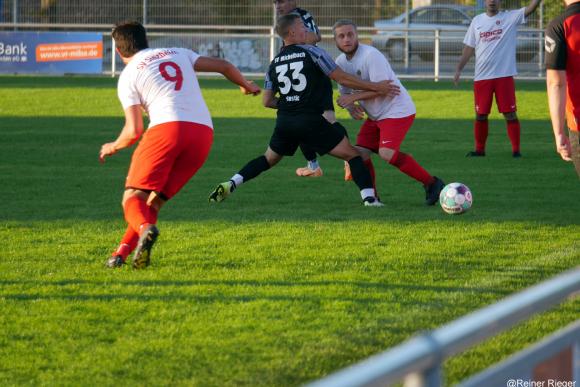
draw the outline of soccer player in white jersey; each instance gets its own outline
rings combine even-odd
[[[162,205],[180,190],[204,163],[209,153],[213,139],[213,127],[210,115],[201,93],[195,72],[218,72],[240,87],[245,94],[259,94],[260,88],[245,79],[234,65],[221,59],[203,57],[188,49],[178,48],[149,49],[145,28],[136,21],[126,21],[116,25],[112,33],[118,53],[126,65],[118,81],[118,95],[125,113],[125,124],[118,138],[114,141],[102,145],[99,157],[101,162],[121,149],[129,147],[138,141],[144,131],[142,110],[148,114],[150,122],[148,129],[134,152],[126,181],[122,204],[128,226],[118,248],[107,261],[107,266],[112,268],[122,266],[130,253],[135,250],[132,262],[133,268],[140,269],[149,265],[151,250],[159,234],[156,224],[158,213]]]
[[[367,118],[362,125],[357,137],[356,146],[361,154],[370,172],[376,189],[374,167],[371,160],[371,153],[378,153],[381,158],[407,175],[423,184],[426,194],[426,204],[431,205],[435,204],[444,185],[442,180],[430,174],[418,164],[416,160],[410,155],[400,151],[400,146],[412,124],[414,120],[416,111],[415,106],[409,94],[397,78],[385,56],[373,47],[359,43],[356,25],[352,21],[344,19],[336,22],[333,29],[336,46],[342,53],[336,60],[336,64],[345,72],[358,77],[366,81],[377,82],[389,80],[400,87],[400,94],[394,97],[386,97],[375,92],[354,90],[339,84],[340,97],[337,104],[347,109],[353,118],[359,120],[363,119],[366,112]]]
[[[516,103],[514,77],[517,73],[516,66],[516,53],[517,31],[518,25],[525,23],[527,17],[535,11],[541,0],[531,0],[528,6],[517,10],[500,11],[501,0],[485,0],[486,12],[476,16],[472,21],[465,36],[463,52],[456,69],[454,81],[457,86],[461,72],[471,57],[475,52],[475,69],[474,86],[475,108],[476,117],[474,124],[475,150],[467,153],[467,157],[485,156],[485,148],[488,135],[488,116],[490,112],[494,93],[499,112],[503,114],[506,120],[507,131],[512,147],[512,157],[521,157],[520,148],[520,125],[516,112],[517,108]]]

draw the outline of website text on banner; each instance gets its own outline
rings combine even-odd
[[[96,33],[69,33],[7,32],[1,31],[0,36],[0,73],[30,73],[63,74],[68,73],[81,74],[102,73],[103,49],[102,34]]]

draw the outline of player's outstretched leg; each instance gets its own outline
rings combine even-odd
[[[244,183],[254,178],[275,165],[284,157],[276,153],[269,147],[266,152],[267,153],[249,162],[236,174],[227,182],[220,183],[209,196],[209,202],[221,202],[227,198],[234,190]]]
[[[132,264],[133,269],[142,269],[150,265],[151,250],[157,239],[159,235],[159,232],[156,226],[152,224],[149,224],[144,227],[140,235],[138,243],[133,257]]]
[[[395,167],[408,176],[423,184],[426,194],[425,204],[432,205],[438,201],[440,191],[444,188],[445,185],[441,179],[428,173],[412,156],[396,149],[384,148],[379,148],[379,153],[380,157]]]

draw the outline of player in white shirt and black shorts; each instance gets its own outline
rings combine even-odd
[[[440,192],[445,185],[442,180],[430,174],[410,155],[400,151],[400,147],[414,120],[416,111],[415,106],[409,94],[397,78],[385,56],[373,47],[359,43],[356,24],[350,20],[343,19],[338,21],[334,25],[333,30],[336,46],[342,53],[336,60],[336,64],[346,73],[359,77],[365,81],[377,82],[390,80],[400,88],[400,94],[394,97],[386,97],[373,92],[354,90],[339,84],[339,89],[341,96],[338,101],[339,105],[346,108],[354,119],[363,119],[366,112],[367,118],[362,125],[357,137],[356,146],[372,176],[376,191],[375,176],[375,171],[371,158],[371,153],[377,153],[381,158],[407,175],[421,183],[425,187],[427,205],[433,205],[438,201]]]
[[[118,248],[107,261],[107,266],[113,268],[122,266],[130,253],[135,250],[132,262],[133,268],[140,269],[149,265],[151,250],[159,234],[156,224],[158,213],[162,205],[181,189],[205,162],[213,141],[213,127],[210,115],[201,93],[196,72],[218,72],[240,87],[245,94],[259,94],[260,88],[245,79],[236,67],[225,60],[200,56],[191,50],[179,48],[149,49],[145,29],[139,22],[128,21],[117,24],[112,33],[118,52],[126,66],[118,81],[118,95],[125,113],[125,124],[118,138],[114,141],[102,145],[99,157],[101,162],[121,149],[129,147],[139,140],[144,131],[142,111],[148,113],[150,125],[133,154],[126,182],[122,205],[128,226]]]
[[[488,119],[494,94],[499,111],[506,119],[507,131],[512,147],[512,157],[521,157],[520,146],[520,124],[516,113],[517,109],[515,91],[514,77],[517,73],[516,66],[516,56],[517,26],[526,22],[526,18],[535,11],[541,0],[532,0],[527,7],[516,10],[500,11],[500,0],[485,0],[486,12],[477,16],[473,19],[465,36],[463,52],[457,67],[454,79],[456,86],[459,82],[461,71],[475,52],[475,64],[474,93],[476,118],[474,124],[475,150],[468,153],[467,157],[485,156],[485,149],[489,126]]]

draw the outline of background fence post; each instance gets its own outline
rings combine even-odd
[[[147,0],[143,0],[143,18],[143,22],[142,20],[143,25],[144,25],[148,23],[147,18]]]
[[[275,31],[275,27],[277,20],[277,18],[275,4],[273,4],[272,11],[272,26],[270,29],[270,41],[269,56],[270,62],[274,60],[275,54],[275,49],[276,45],[275,42],[276,36]]]
[[[405,20],[406,20],[405,25],[405,39],[404,60],[404,67],[406,72],[408,72],[409,68],[409,59],[410,55],[409,48],[409,19],[410,11],[409,0],[405,0],[405,15],[406,13]]]
[[[112,53],[111,72],[112,73],[111,75],[113,79],[115,77],[116,69],[116,45],[115,41],[111,36],[112,46]]]
[[[17,26],[16,25],[18,22],[18,0],[13,0],[12,19],[12,20],[14,24],[14,28],[15,32],[17,30]]]
[[[538,64],[539,76],[541,76],[543,71],[544,53],[544,34],[542,31],[540,34],[540,38],[538,42]],[[544,15],[544,2],[540,3],[539,14],[539,24],[538,28],[543,31],[544,29],[544,21],[543,23]]]
[[[436,30],[435,31],[435,37],[434,58],[434,81],[438,83],[440,71],[440,30],[438,29]]]

